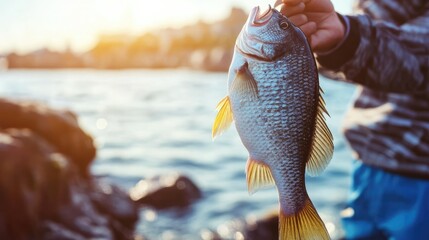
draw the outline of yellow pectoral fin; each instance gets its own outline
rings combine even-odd
[[[275,183],[270,169],[267,165],[253,159],[249,158],[247,162],[246,171],[246,177],[248,188],[249,193],[251,194],[257,191],[258,189],[270,187],[270,186],[275,185]]]
[[[228,96],[227,96],[221,100],[218,104],[216,108],[218,111],[218,113],[213,124],[212,131],[212,138],[214,139],[218,136],[222,134],[231,124],[233,121],[233,115],[230,103],[230,100]]]
[[[325,121],[324,113],[328,114],[326,109],[324,101],[320,93],[319,98],[319,102],[317,111],[316,122],[312,146],[309,159],[306,166],[307,173],[311,176],[315,176],[320,174],[326,167],[329,163],[333,155],[334,148],[333,141],[333,137]]]

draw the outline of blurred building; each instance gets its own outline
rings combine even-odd
[[[0,70],[7,70],[8,68],[8,61],[6,57],[0,56]]]
[[[105,69],[140,68],[173,68],[182,67],[212,71],[226,71],[232,58],[233,49],[235,40],[248,15],[240,8],[233,8],[228,17],[219,21],[210,23],[199,21],[197,23],[180,28],[168,28],[146,33],[139,36],[119,35],[104,35],[100,36],[98,43],[90,50],[82,54],[76,54],[68,50],[61,52],[57,52],[46,49],[41,49],[21,56],[15,53],[7,55],[5,61],[10,68],[78,68],[83,67]]]

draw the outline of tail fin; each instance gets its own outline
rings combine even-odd
[[[319,216],[310,199],[307,199],[306,203],[301,211],[293,215],[285,215],[280,209],[279,218],[279,240],[330,240],[330,237],[327,231],[323,222]]]

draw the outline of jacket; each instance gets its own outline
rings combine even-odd
[[[347,28],[347,33],[343,41],[331,52],[316,57],[322,74],[359,85],[357,95],[353,104],[346,115],[344,123],[344,133],[349,144],[358,159],[369,165],[400,174],[413,177],[429,179],[429,0],[360,0],[357,5],[357,15],[342,17]]]

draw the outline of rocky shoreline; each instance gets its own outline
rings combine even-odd
[[[17,103],[1,99],[0,104],[0,160],[0,239],[134,239],[134,225],[138,218],[138,209],[137,205],[126,192],[113,185],[100,180],[88,174],[88,168],[95,156],[95,148],[91,137],[79,128],[76,116],[68,111],[53,110],[43,105],[24,102]]]
[[[148,239],[135,233],[135,226],[142,208],[149,208],[158,211],[166,209],[187,207],[205,196],[194,182],[186,176],[179,174],[173,174],[144,179],[128,192],[102,178],[92,176],[88,170],[97,152],[92,138],[79,127],[76,115],[68,110],[55,110],[41,104],[25,102],[15,102],[4,99],[0,99],[0,171],[0,239],[24,240],[29,239],[68,239],[72,240],[89,239],[110,239],[115,240]],[[239,220],[233,221],[230,232],[242,239],[276,239],[277,221],[272,217],[251,223]],[[206,229],[196,234],[195,238],[208,239],[227,239],[231,237],[213,230]]]

